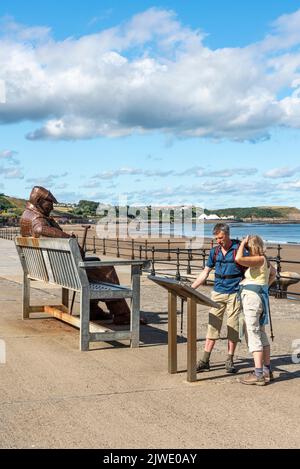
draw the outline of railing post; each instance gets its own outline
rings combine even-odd
[[[96,240],[94,235],[93,240],[93,252],[95,255],[96,251]]]
[[[153,245],[152,247],[152,264],[151,275],[155,276],[156,272],[155,274],[155,249]]]
[[[204,248],[202,251],[202,261],[203,269],[205,268],[206,262],[206,251]]]
[[[117,238],[117,258],[121,257],[120,256],[120,251],[119,242],[119,238]]]
[[[181,249],[177,248],[177,267],[176,276],[176,280],[180,280],[181,276],[180,275],[180,250]]]
[[[140,245],[139,248],[139,258],[141,261],[142,257],[142,245]]]
[[[106,255],[106,241],[104,237],[103,240],[103,255]]]
[[[171,243],[169,238],[168,241],[168,261],[172,260],[171,259],[171,253],[170,248],[171,250]]]
[[[191,249],[188,249],[188,260],[187,269],[187,273],[188,275],[191,274]]]
[[[134,239],[132,239],[132,254],[131,259],[134,260],[135,258],[135,248]]]
[[[145,240],[145,259],[148,260],[148,240]]]

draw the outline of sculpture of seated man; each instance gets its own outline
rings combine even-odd
[[[63,231],[56,221],[49,215],[53,209],[53,204],[58,202],[50,191],[40,186],[34,186],[31,192],[29,201],[21,218],[20,223],[21,235],[27,237],[33,237],[37,238],[42,237],[65,238],[69,238],[73,236]],[[119,300],[112,300],[105,302],[110,313],[106,313],[98,306],[98,300],[91,300],[90,307],[90,319],[108,319],[112,317],[114,324],[130,324],[130,310],[124,298]],[[118,276],[113,266],[104,266],[87,269],[88,278],[92,281],[101,281],[115,284],[119,284]],[[140,322],[144,323],[144,319]]]

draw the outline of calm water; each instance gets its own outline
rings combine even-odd
[[[262,237],[267,242],[300,244],[300,224],[270,224],[248,223],[230,223],[231,231],[231,238],[241,238],[249,234],[256,234]],[[212,231],[215,223],[206,223],[203,225],[196,225],[196,233],[193,229],[192,224],[186,224],[184,227],[184,235],[188,237],[197,235],[212,238]],[[175,236],[182,236],[182,225],[178,223],[173,225],[171,233]],[[166,234],[171,232],[167,226],[163,225],[162,232]],[[159,233],[159,228],[157,226],[152,229],[152,233]]]

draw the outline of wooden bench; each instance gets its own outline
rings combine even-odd
[[[23,319],[30,319],[30,313],[43,312],[79,328],[80,332],[80,350],[84,351],[89,349],[90,342],[107,341],[130,340],[131,347],[139,347],[140,315],[140,278],[143,261],[91,261],[83,261],[76,238],[44,238],[16,237],[15,242],[23,270]],[[122,299],[131,298],[131,316],[129,329],[123,328],[123,330],[113,330],[90,321],[90,300],[95,299],[104,301],[108,299]],[[86,269],[93,267],[112,266],[116,265],[125,266],[131,265],[132,288],[119,285],[101,282],[89,282]],[[30,280],[37,280],[62,287],[62,304],[55,306],[30,306]],[[69,290],[80,293],[80,315],[76,317],[70,314],[69,305]]]

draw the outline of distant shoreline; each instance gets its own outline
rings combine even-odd
[[[300,220],[290,220],[286,219],[282,220],[276,219],[277,220],[271,219],[267,219],[247,220],[231,220],[217,219],[215,220],[204,220],[202,221],[206,224],[212,224],[221,223],[236,224],[240,223],[247,224],[300,224]]]

